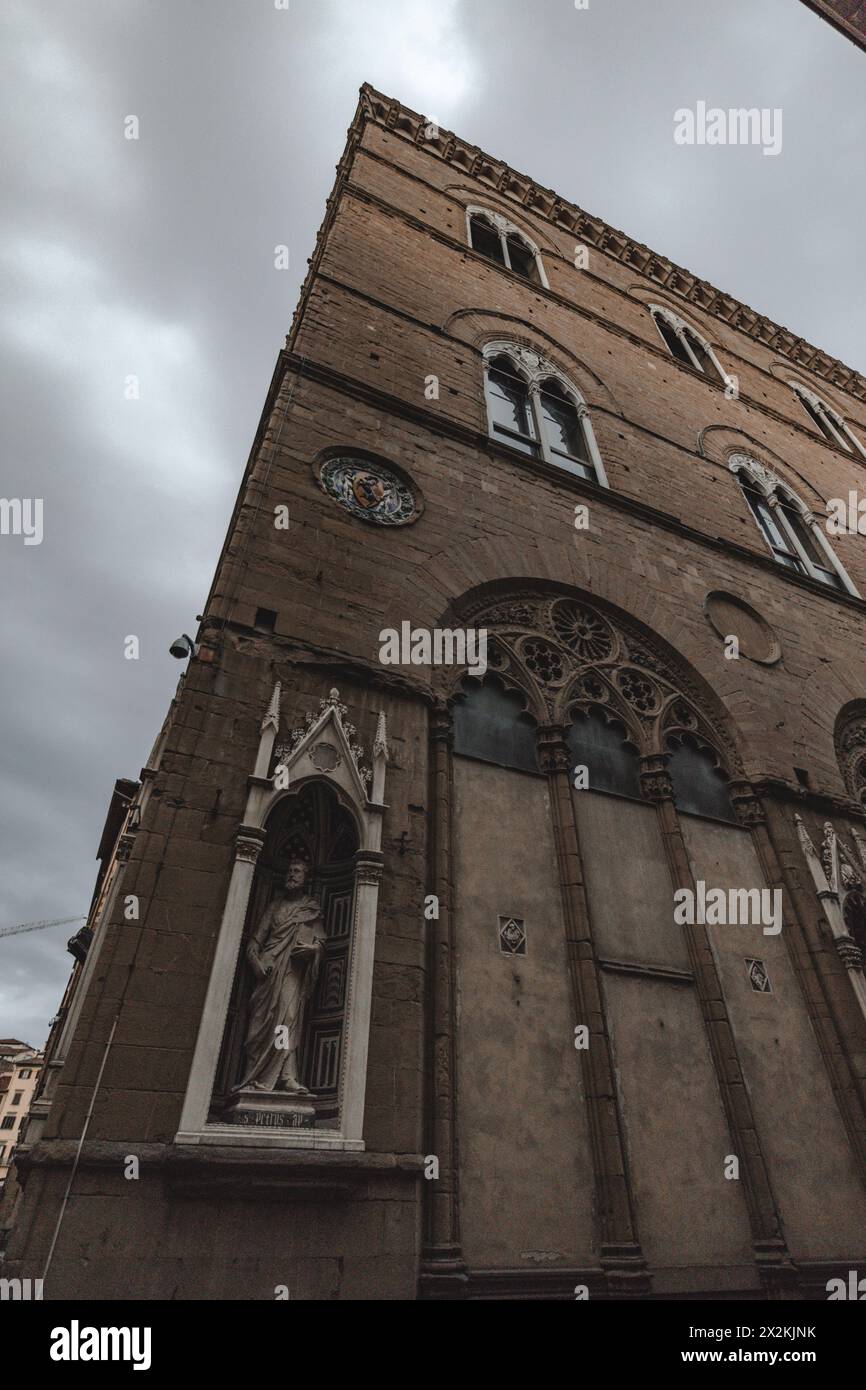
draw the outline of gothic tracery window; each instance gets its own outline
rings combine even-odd
[[[812,578],[833,589],[850,592],[855,591],[817,521],[794,494],[757,461],[744,455],[735,455],[729,460],[757,526],[778,563],[796,573]]]
[[[651,313],[658,332],[673,357],[682,364],[700,372],[709,377],[726,381],[727,377],[710,345],[694,328],[669,310],[660,306],[651,306]]]
[[[493,262],[533,283],[547,286],[539,251],[520,230],[500,214],[481,209],[469,209],[469,241],[471,248]]]
[[[466,680],[454,708],[454,747],[456,753],[517,770],[539,772],[536,748],[535,722],[524,710],[524,701],[515,693],[507,690],[492,676],[483,683],[473,679]]]
[[[842,448],[847,452],[856,452],[866,460],[866,448],[842,416],[822,398],[799,383],[792,381],[791,386],[809,416],[827,441]]]
[[[667,769],[677,808],[684,813],[737,824],[728,789],[728,778],[739,766],[732,744],[720,735],[718,713],[711,722],[687,692],[677,668],[644,637],[580,598],[525,590],[517,598],[493,600],[471,611],[472,622],[490,630],[489,660],[491,672],[484,683],[465,677],[454,704],[454,752],[504,766],[534,772],[546,764],[547,726],[564,727],[569,753],[568,770],[577,791],[603,792],[643,801],[649,793],[643,781],[641,758],[649,758],[647,771]]]
[[[574,475],[607,486],[607,480],[587,408],[581,396],[560,372],[536,353],[512,344],[489,344],[485,352],[485,389],[490,437],[533,457],[542,459]]]
[[[711,752],[687,734],[668,740],[670,751],[668,770],[673,785],[675,802],[679,811],[735,823],[736,817],[731,803],[726,780]]]
[[[846,789],[852,800],[866,812],[866,702],[854,701],[842,710],[836,721],[835,740],[837,757]]]
[[[586,767],[588,775],[588,789],[598,792],[606,792],[640,800],[639,757],[624,725],[619,721],[607,719],[600,709],[592,708],[585,714],[575,716],[568,734],[568,743],[575,767]]]

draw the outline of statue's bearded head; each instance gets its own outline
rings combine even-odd
[[[308,876],[308,869],[304,860],[297,858],[290,861],[287,870],[285,882],[286,889],[292,892],[297,892],[303,889],[306,884]]]

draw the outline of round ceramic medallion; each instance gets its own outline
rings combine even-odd
[[[319,466],[318,475],[321,487],[346,510],[364,520],[378,525],[395,526],[407,524],[417,519],[421,510],[409,487],[396,473],[379,463],[355,457],[336,457],[328,460]]]

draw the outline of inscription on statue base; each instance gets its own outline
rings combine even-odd
[[[267,1128],[310,1129],[314,1128],[316,1115],[314,1099],[311,1095],[295,1092],[264,1092],[251,1089],[245,1089],[236,1093],[225,1119],[231,1124]]]

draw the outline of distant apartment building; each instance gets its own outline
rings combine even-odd
[[[21,1135],[23,1123],[28,1113],[36,1088],[44,1058],[42,1053],[15,1039],[1,1039],[0,1044],[0,1194],[5,1187],[11,1164],[13,1153]]]

